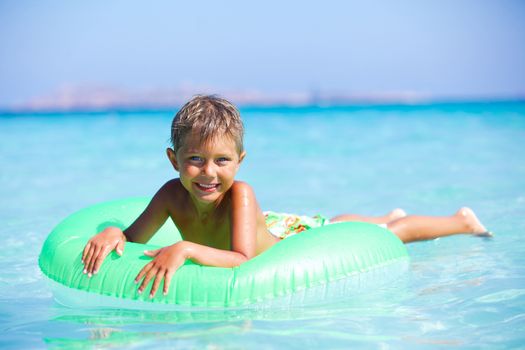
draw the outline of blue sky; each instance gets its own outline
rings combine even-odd
[[[2,0],[0,4],[0,106],[12,105],[51,92],[64,85],[105,85],[127,89],[138,89],[154,87],[168,88],[184,84],[202,85],[231,89],[250,89],[274,93],[313,90],[359,93],[412,92],[441,96],[525,96],[525,1],[498,1],[314,1],[208,1],[190,2],[160,1],[24,1]]]

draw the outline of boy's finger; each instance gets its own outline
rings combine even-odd
[[[87,273],[88,271],[89,264],[91,263],[92,257],[94,253],[95,247],[92,245],[91,245],[89,250],[88,251],[85,259],[84,260],[84,273]]]
[[[160,249],[150,250],[146,250],[145,249],[144,254],[148,256],[153,257],[157,256],[159,252],[160,252],[162,248],[158,248]]]
[[[98,271],[101,265],[109,253],[109,248],[110,247],[106,246],[101,251],[98,256],[95,257],[94,262],[93,272],[95,275]]]
[[[91,267],[96,257],[97,250],[97,246],[92,246],[90,250],[86,265],[85,264],[85,269],[89,277],[89,275],[91,271]]]
[[[164,295],[167,295],[169,290],[169,287],[173,273],[169,271],[167,271],[164,277],[164,281],[163,292]]]
[[[91,242],[88,242],[85,247],[82,254],[82,259],[81,257],[82,262],[84,262],[88,252],[91,246]]]
[[[124,240],[119,240],[116,247],[116,251],[118,255],[122,256],[124,250],[125,242]]]
[[[149,283],[152,278],[157,274],[157,269],[155,268],[150,268],[148,272],[146,274],[139,288],[139,293],[142,293]]]
[[[134,281],[136,283],[138,283],[143,277],[149,269],[151,269],[152,266],[151,263],[149,263],[143,267],[136,277]]]
[[[155,277],[155,279],[151,289],[149,297],[152,298],[153,298],[164,276],[164,272],[162,271],[158,271]]]
[[[97,247],[96,247],[92,258],[89,263],[89,265],[87,269],[88,273],[88,277],[91,277],[93,270],[94,264],[97,258],[100,253],[102,248],[99,246]]]

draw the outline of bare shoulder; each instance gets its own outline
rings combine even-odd
[[[166,182],[161,188],[159,191],[161,191],[174,194],[184,189],[179,178],[175,178]]]
[[[252,187],[248,183],[240,181],[235,181],[231,188],[231,194],[232,208],[235,210],[239,208],[254,208],[258,211],[260,211],[259,205],[254,191]]]
[[[179,206],[184,205],[187,198],[187,192],[181,184],[180,179],[176,178],[169,181],[164,184],[157,192],[154,197],[154,201],[155,201],[164,206],[170,208]]]
[[[255,198],[255,194],[253,189],[248,183],[241,181],[235,181],[231,187],[232,197],[247,197]]]

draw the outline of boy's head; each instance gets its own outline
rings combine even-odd
[[[220,136],[226,136],[232,139],[235,143],[240,155],[243,151],[243,138],[244,130],[239,111],[231,103],[226,100],[213,95],[197,95],[184,105],[175,116],[172,123],[171,134],[171,142],[175,153],[180,149],[188,135],[193,133],[199,136],[201,143],[207,143]]]

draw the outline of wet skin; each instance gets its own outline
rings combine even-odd
[[[280,240],[270,234],[266,227],[263,214],[258,204],[252,188],[246,183],[233,180],[246,153],[239,153],[235,142],[227,137],[217,137],[203,144],[197,135],[189,134],[180,150],[167,149],[168,158],[173,166],[180,174],[180,178],[169,181],[159,189],[143,213],[124,232],[114,227],[106,229],[91,239],[86,246],[82,257],[85,265],[85,271],[89,276],[97,272],[103,260],[114,249],[122,255],[125,241],[146,243],[169,217],[180,231],[183,241],[154,251],[146,251],[145,254],[154,258],[139,273],[135,280],[139,284],[139,292],[143,291],[150,281],[154,281],[149,297],[154,296],[164,278],[163,292],[167,294],[171,278],[178,268],[188,259],[203,265],[226,267],[237,266],[266,250]]]

